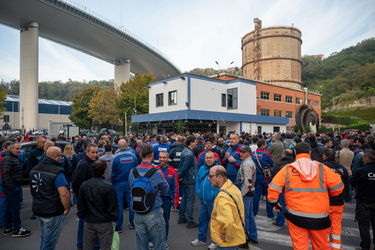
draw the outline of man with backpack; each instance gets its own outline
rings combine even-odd
[[[132,170],[129,175],[129,184],[131,188],[132,204],[132,208],[135,212],[135,216],[134,220],[136,232],[137,246],[137,250],[149,250],[149,239],[153,244],[154,250],[166,250],[166,243],[165,222],[161,208],[162,204],[162,200],[160,195],[167,194],[169,190],[169,186],[161,170],[158,170],[150,164],[154,157],[153,148],[149,145],[144,145],[141,150],[141,154],[142,160],[141,164]]]

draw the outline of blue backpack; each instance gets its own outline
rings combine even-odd
[[[134,180],[132,184],[131,190],[132,204],[132,208],[134,212],[141,214],[145,214],[151,211],[153,206],[156,195],[153,191],[150,181],[151,176],[159,169],[152,168],[143,176],[140,175],[136,167],[133,170]]]

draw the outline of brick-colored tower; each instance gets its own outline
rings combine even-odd
[[[242,71],[244,77],[256,80],[273,83],[278,85],[296,89],[301,89],[301,70],[302,66],[301,53],[301,47],[302,41],[301,36],[301,32],[298,28],[281,26],[275,27],[262,28],[262,21],[255,17],[254,21],[255,25],[255,29],[242,38]]]

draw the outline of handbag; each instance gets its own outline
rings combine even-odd
[[[251,240],[248,232],[244,224],[244,221],[241,215],[237,201],[235,199],[228,191],[224,190],[220,190],[219,192],[223,192],[227,194],[227,195],[231,197],[231,198],[234,202],[236,206],[241,222],[242,226],[244,230],[246,239],[246,243],[245,243],[247,247],[247,249],[250,249],[250,244]]]
[[[120,240],[119,233],[115,231],[115,224],[113,224],[113,235],[112,239],[111,250],[119,250],[120,244]]]
[[[270,179],[272,177],[270,168],[268,167],[263,168],[258,158],[256,151],[254,152],[258,163],[263,172],[264,178],[265,179]]]

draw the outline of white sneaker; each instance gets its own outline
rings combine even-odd
[[[208,247],[209,250],[216,250],[217,249],[217,245],[216,244],[212,242]]]
[[[200,240],[196,239],[195,240],[191,242],[192,247],[193,246],[197,246],[204,245],[206,244],[206,242],[198,241]]]

